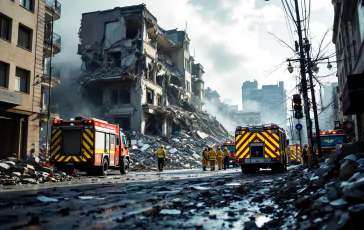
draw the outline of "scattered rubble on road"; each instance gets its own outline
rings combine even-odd
[[[46,162],[41,160],[37,157],[30,157],[23,160],[19,160],[15,158],[8,158],[5,160],[0,160],[0,185],[6,185],[29,184],[36,184],[48,182],[55,182],[70,181],[76,178],[66,175],[64,172],[56,171],[51,175],[52,169],[46,166]]]
[[[330,158],[320,162],[318,167],[312,170],[309,170],[299,167],[292,171],[281,181],[276,182],[276,186],[271,191],[271,195],[275,196],[276,203],[280,205],[281,209],[276,209],[277,217],[269,223],[271,227],[276,226],[284,226],[290,229],[352,229],[350,230],[360,229],[361,219],[364,213],[364,142],[355,142],[336,146],[335,152],[330,155]],[[288,219],[294,210],[298,211],[294,214],[295,218]]]

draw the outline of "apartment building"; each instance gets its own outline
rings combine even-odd
[[[115,8],[110,10],[91,12],[82,14],[81,26],[79,32],[80,43],[78,47],[78,53],[83,61],[82,74],[78,77],[78,81],[82,87],[82,97],[83,105],[94,112],[94,115],[111,122],[118,123],[126,131],[132,130],[142,133],[151,133],[168,135],[172,130],[173,117],[165,108],[171,105],[188,105],[202,110],[204,95],[204,82],[202,78],[204,70],[201,64],[195,64],[194,59],[190,52],[190,40],[187,33],[176,29],[166,30],[159,26],[157,20],[147,9],[145,4]]]
[[[364,1],[362,0],[355,1],[349,0],[340,0],[338,1],[332,1],[335,11],[333,30],[333,38],[332,40],[336,48],[337,70],[339,98],[341,102],[338,105],[339,114],[337,116],[341,122],[350,121],[354,121],[356,129],[356,138],[364,138],[364,109],[362,99],[364,96],[364,17]]]
[[[255,79],[253,82],[245,81],[242,86],[242,104],[244,112],[257,112],[262,113],[263,119],[263,123],[274,123],[278,124],[286,129],[287,117],[287,102],[286,91],[284,87],[284,82],[280,81],[275,85],[262,85],[261,89],[258,88],[258,83]]]
[[[44,103],[44,90],[53,85],[57,85],[57,80],[50,82],[48,74],[44,71],[45,59],[51,56],[51,49],[54,55],[58,51],[49,41],[55,41],[53,34],[45,30],[46,26],[52,21],[60,18],[60,4],[55,0],[22,0],[18,1],[10,0],[2,0],[0,3],[0,113],[0,125],[1,129],[0,136],[0,158],[10,157],[8,156],[24,157],[31,154],[37,154],[39,143],[39,128],[44,117],[44,108],[42,107]]]

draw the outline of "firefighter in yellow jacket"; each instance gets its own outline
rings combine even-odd
[[[218,170],[222,170],[223,166],[223,161],[224,153],[222,151],[220,146],[218,146],[217,156],[218,164]]]
[[[213,148],[212,146],[210,151],[209,152],[210,157],[209,155],[210,165],[210,170],[213,171],[215,170],[216,158],[216,152]]]
[[[230,154],[229,149],[228,151],[227,147],[224,147],[224,170],[226,170],[226,168],[229,168],[229,164]]]
[[[164,145],[161,145],[159,149],[158,149],[156,153],[156,157],[158,158],[158,168],[159,172],[162,172],[164,168],[164,164],[166,157],[166,151],[164,149]]]
[[[206,171],[206,168],[208,164],[209,160],[209,154],[208,147],[205,147],[205,148],[202,154],[202,163],[203,171]]]

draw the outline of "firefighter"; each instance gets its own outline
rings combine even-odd
[[[208,152],[209,148],[207,147],[206,146],[202,154],[202,163],[203,171],[206,171],[206,168],[208,164],[209,160],[209,150]]]
[[[307,144],[304,144],[304,147],[302,151],[303,161],[304,166],[307,166],[308,160],[307,148]]]
[[[216,158],[216,152],[213,147],[211,147],[209,153],[210,166],[210,170],[213,171],[215,170]]]
[[[227,147],[224,147],[224,170],[226,170],[226,168],[229,168],[229,164],[230,154],[229,149],[228,151]]]
[[[221,148],[222,147],[218,146],[217,156],[218,164],[218,170],[222,170],[223,166],[223,158],[224,154],[221,150]]]
[[[161,145],[159,149],[156,152],[156,156],[158,159],[158,168],[159,172],[162,172],[164,168],[164,164],[166,157],[166,151],[164,149],[164,145]]]

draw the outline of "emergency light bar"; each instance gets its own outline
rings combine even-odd
[[[53,125],[61,124],[63,120],[61,119],[56,119],[53,121]]]

